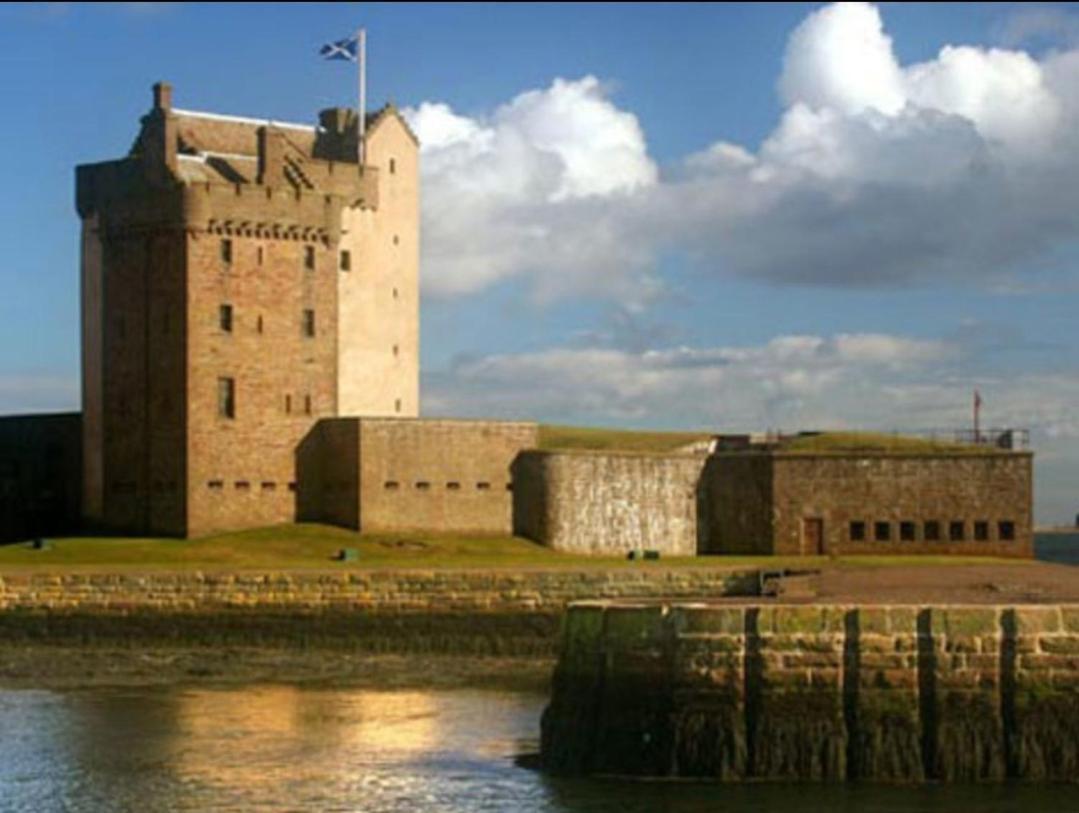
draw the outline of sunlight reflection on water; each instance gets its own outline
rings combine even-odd
[[[5,691],[0,697],[0,811],[124,811],[360,811],[382,813],[425,811],[590,811],[772,811],[794,813],[822,810],[892,813],[972,810],[1001,813],[1023,807],[1041,812],[1079,810],[1079,787],[888,788],[850,787],[803,788],[779,785],[725,786],[705,784],[550,778],[514,764],[515,755],[535,751],[544,696],[526,692],[469,690],[399,691],[291,687],[275,685],[220,689],[89,690],[73,692]]]

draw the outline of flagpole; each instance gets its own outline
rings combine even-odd
[[[362,28],[357,31],[358,48],[357,52],[359,89],[358,110],[358,130],[357,153],[358,163],[362,171],[365,148],[364,141],[365,137],[366,85],[366,30]]]

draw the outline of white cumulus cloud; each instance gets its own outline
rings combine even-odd
[[[709,275],[742,275],[771,282],[842,286],[897,286],[947,280],[996,287],[1052,264],[1056,248],[1074,240],[1079,192],[1079,51],[1056,51],[1040,60],[1023,51],[951,43],[926,62],[903,66],[897,58],[877,7],[864,3],[839,3],[814,11],[790,36],[778,83],[785,108],[772,133],[758,145],[736,145],[717,137],[713,146],[661,170],[648,152],[645,134],[633,113],[618,106],[609,87],[594,77],[555,80],[546,88],[525,91],[488,114],[467,115],[435,101],[405,111],[423,143],[424,284],[428,293],[461,296],[516,277],[541,300],[583,294],[637,308],[665,288],[662,259],[671,250],[689,253]]]

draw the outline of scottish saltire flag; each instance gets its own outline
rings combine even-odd
[[[339,60],[356,61],[358,49],[358,37],[354,36],[349,38],[330,43],[322,46],[319,53],[327,60]]]

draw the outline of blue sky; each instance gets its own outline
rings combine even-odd
[[[369,101],[392,100],[406,112],[423,141],[423,411],[640,426],[730,429],[848,427],[899,429],[967,426],[973,389],[982,391],[986,423],[1030,427],[1038,456],[1036,503],[1040,521],[1069,522],[1079,508],[1079,326],[1079,148],[1079,14],[1071,5],[759,5],[63,4],[0,6],[0,58],[6,126],[0,129],[0,167],[8,192],[0,201],[6,251],[0,270],[0,414],[78,407],[77,217],[73,207],[74,165],[119,156],[129,147],[157,79],[172,81],[177,107],[308,122],[324,106],[354,103],[354,75],[347,65],[319,61],[317,47],[363,24],[369,31]]]

